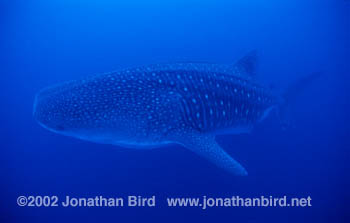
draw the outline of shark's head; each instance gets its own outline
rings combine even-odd
[[[95,79],[69,82],[49,87],[40,91],[35,97],[33,108],[33,115],[40,125],[53,132],[86,140],[97,142],[104,142],[109,143],[125,135],[125,125],[128,124],[123,116],[121,107],[125,102],[119,88],[114,88],[107,82],[105,76],[99,79]]]
[[[67,91],[62,91],[61,86],[53,86],[55,87],[46,88],[39,92],[35,97],[33,108],[33,117],[37,120],[39,124],[45,128],[58,133],[65,134],[72,132],[77,131],[77,122],[80,115],[77,113],[78,109],[74,109],[75,103],[73,97],[67,97]]]

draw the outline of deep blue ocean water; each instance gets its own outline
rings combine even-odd
[[[349,16],[350,2],[339,0],[299,0],[277,1],[273,0],[223,1],[173,0],[169,1],[143,0],[118,1],[104,0],[97,1],[57,0],[18,1],[14,0],[0,3],[0,173],[0,222],[231,222],[349,222],[349,86]],[[319,70],[323,75],[305,90],[293,109],[294,126],[284,131],[280,127],[277,117],[273,114],[266,120],[258,125],[251,134],[220,136],[216,139],[224,149],[244,165],[250,174],[246,177],[235,177],[180,146],[173,146],[150,150],[132,150],[109,145],[96,144],[52,133],[39,126],[32,116],[34,95],[44,87],[63,81],[82,78],[92,74],[116,70],[122,68],[157,63],[183,61],[205,61],[219,63],[232,63],[253,49],[259,51],[258,81],[281,92],[296,80]],[[254,197],[265,196],[312,197],[311,207],[215,207],[204,210],[198,207],[167,207],[166,197],[200,197],[204,195],[211,197]],[[129,195],[156,196],[156,207],[82,207],[78,208],[48,207],[19,207],[16,203],[17,196],[30,196],[48,195],[63,198],[67,195],[75,197],[124,197]]]

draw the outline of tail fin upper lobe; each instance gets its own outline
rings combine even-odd
[[[309,86],[317,79],[323,74],[320,72],[315,72],[301,79],[300,79],[288,87],[284,94],[282,96],[282,101],[279,106],[278,111],[281,125],[284,129],[290,126],[290,107],[292,107],[300,97],[304,90]]]

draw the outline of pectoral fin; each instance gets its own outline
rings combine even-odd
[[[215,136],[202,135],[198,133],[199,134],[193,134],[185,139],[182,143],[185,147],[212,162],[219,167],[224,169],[233,174],[243,176],[247,175],[247,171],[235,160],[229,155],[217,144],[215,140]]]

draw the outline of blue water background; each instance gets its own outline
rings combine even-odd
[[[103,0],[99,1],[57,0],[18,1],[0,2],[0,198],[0,222],[164,222],[346,222],[349,216],[349,169],[347,164],[349,155],[349,23],[350,1],[332,0],[317,0],[311,1],[297,0],[197,1],[193,0],[147,1],[141,0],[119,1]],[[151,150],[131,150],[109,145],[96,144],[54,134],[39,126],[32,117],[32,106],[35,93],[46,86],[63,81],[82,78],[88,75],[129,67],[155,63],[183,61],[204,61],[222,63],[232,63],[254,48],[260,55],[257,80],[267,85],[273,85],[276,92],[282,92],[290,83],[315,71],[321,71],[324,75],[307,88],[293,108],[294,127],[282,132],[276,116],[272,115],[247,135],[218,136],[218,141],[224,149],[245,166],[249,173],[248,177],[234,177],[180,146],[172,146]],[[107,197],[115,197],[131,195],[157,196],[157,208],[40,208],[18,207],[15,199],[21,195],[49,195],[83,197],[101,195]],[[204,195],[215,197],[229,197],[235,195],[246,197],[267,196],[312,197],[312,208],[212,208],[205,210],[198,208],[168,208],[164,199],[169,196],[190,197],[200,197]]]

